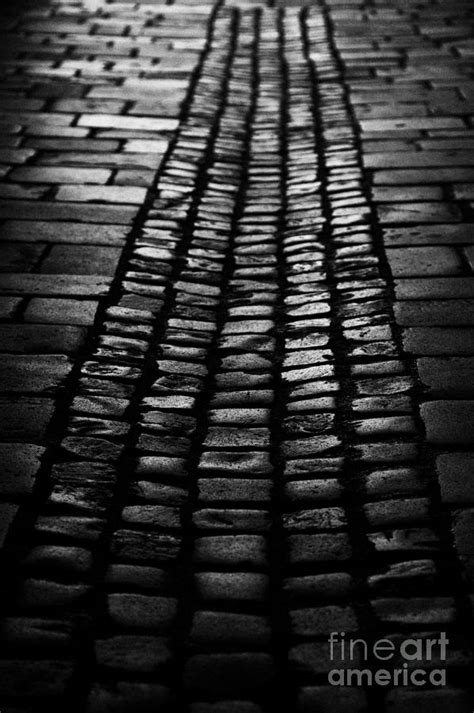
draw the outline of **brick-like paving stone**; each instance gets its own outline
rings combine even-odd
[[[7,0],[1,8],[0,89],[0,450],[3,466],[0,482],[0,710],[11,713],[152,713],[269,713],[280,708],[298,713],[410,713],[417,710],[472,712],[474,571],[474,330],[474,124],[473,7],[464,0],[68,0]],[[351,660],[330,652],[331,632],[394,648],[404,641],[449,638],[446,656],[407,661],[402,655],[366,661],[361,643]],[[378,670],[381,659],[386,677],[399,666],[408,680],[334,682],[351,668]],[[447,669],[444,685],[420,685],[409,675],[418,667]]]

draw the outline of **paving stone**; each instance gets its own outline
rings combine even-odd
[[[137,208],[128,206],[87,205],[77,202],[60,203],[19,200],[12,201],[0,200],[0,218],[15,221],[23,220],[36,221],[58,221],[62,223],[69,220],[73,222],[112,225],[131,225],[137,213]]]
[[[436,460],[436,468],[438,475],[442,501],[445,503],[453,505],[463,505],[472,504],[474,497],[474,454],[460,452],[439,455]]]
[[[438,202],[417,202],[398,203],[395,202],[386,204],[379,204],[377,208],[378,217],[381,224],[401,223],[454,222],[461,220],[461,214],[458,207],[453,204]]]
[[[334,688],[329,686],[302,687],[298,700],[297,709],[298,713],[310,713],[314,710],[316,705],[320,706],[322,711],[326,713],[344,713],[349,710],[352,713],[363,713],[367,708],[367,704],[366,695],[364,691],[351,688],[338,688],[338,693],[336,698],[334,695]]]
[[[32,579],[24,579],[17,599],[17,604],[20,609],[37,609],[41,611],[49,608],[74,607],[84,603],[91,591],[90,586],[77,584],[72,585],[59,583],[43,579]]]
[[[333,478],[323,479],[315,479],[297,480],[286,483],[285,488],[285,495],[291,502],[310,501],[329,501],[338,500],[342,495],[342,487],[337,480]]]
[[[448,223],[439,225],[419,225],[412,227],[405,227],[384,228],[383,233],[384,243],[386,247],[399,247],[405,245],[409,246],[420,245],[460,245],[473,243],[473,232],[471,224],[465,223],[453,225]],[[387,192],[398,189],[386,188]],[[429,185],[422,188],[431,188]],[[415,189],[418,187],[410,187],[410,189]]]
[[[19,164],[24,164],[30,159],[34,157],[36,153],[33,149],[11,148],[0,148],[0,162],[14,165]]]
[[[351,549],[347,535],[342,533],[338,534],[300,534],[290,535],[288,539],[289,551],[289,558],[291,563],[300,563],[332,561],[336,561],[349,559],[351,555]]]
[[[60,168],[44,166],[38,167],[29,166],[15,169],[10,173],[10,179],[20,182],[29,182],[50,184],[79,183],[105,184],[111,176],[111,172],[105,169],[97,168]]]
[[[123,186],[134,186],[149,187],[153,184],[155,176],[155,171],[147,169],[124,169],[117,171],[113,184]]]
[[[354,588],[353,580],[349,574],[340,572],[317,575],[309,575],[289,578],[284,581],[284,590],[289,598],[293,600],[299,600],[303,599],[312,602],[314,597],[322,599],[342,599],[351,594]]]
[[[229,392],[217,392],[212,398],[210,406],[217,408],[229,406],[232,407],[244,406],[242,407],[253,406],[271,405],[273,401],[273,391],[266,389],[257,389],[253,390],[245,390]]]
[[[113,443],[107,439],[84,436],[80,437],[72,436],[67,436],[61,443],[61,449],[68,453],[78,457],[88,458],[92,461],[98,461],[115,462],[120,456],[123,446]]]
[[[98,297],[107,295],[111,280],[108,276],[84,275],[70,275],[56,274],[52,277],[46,274],[15,274],[0,274],[0,293],[31,296],[35,295],[42,296],[71,296]]]
[[[166,631],[172,627],[176,614],[176,601],[170,598],[156,597],[146,595],[113,593],[108,596],[108,612],[113,622],[121,628]]]
[[[168,707],[172,700],[169,689],[156,683],[146,683],[117,681],[108,683],[96,683],[92,688],[87,701],[86,713],[106,713],[113,711],[140,710],[144,713],[153,713],[157,706]]]
[[[179,529],[180,525],[179,509],[158,505],[131,505],[125,507],[122,512],[122,520],[129,525],[135,524],[174,529]]]
[[[33,393],[54,391],[62,384],[70,371],[72,364],[66,355],[36,355],[4,355],[0,363],[0,384],[2,391],[21,393]]]
[[[390,500],[373,503],[368,503],[364,505],[364,511],[369,525],[374,527],[404,525],[417,525],[430,522],[430,518],[429,501],[425,498],[408,498],[404,499]]]
[[[269,582],[268,575],[250,572],[198,572],[195,576],[195,585],[199,598],[205,601],[224,601],[228,600],[249,601],[264,601],[268,592]]]
[[[474,301],[458,299],[460,300],[447,300],[439,301],[435,300],[427,301],[404,301],[394,306],[397,323],[403,326],[421,326],[425,327],[434,326],[472,326],[474,322],[473,315]]]
[[[51,250],[41,265],[41,272],[47,274],[70,275],[96,275],[113,276],[120,256],[120,251],[115,248],[99,246],[91,247],[66,245],[55,245]]]
[[[40,259],[44,250],[44,245],[24,243],[17,244],[1,243],[0,248],[2,252],[2,260],[1,271],[6,273],[15,272],[30,272],[34,270]]]
[[[355,364],[351,367],[351,371],[354,376],[374,376],[394,374],[397,375],[401,375],[405,372],[405,368],[402,362],[397,360],[360,364]]]
[[[23,566],[30,570],[40,572],[45,570],[60,575],[63,573],[87,573],[92,568],[92,553],[87,549],[76,547],[67,547],[51,545],[42,545],[32,549],[22,562]]]
[[[419,166],[444,166],[451,165],[456,166],[469,165],[472,160],[472,157],[468,150],[462,151],[453,149],[446,151],[429,151],[411,152],[405,155],[400,152],[390,152],[372,153],[364,158],[364,163],[366,167],[372,169],[406,167],[412,168]]]
[[[455,616],[454,603],[453,599],[449,597],[433,597],[431,598],[413,597],[408,600],[398,599],[373,599],[371,603],[375,613],[382,621],[387,622],[407,624],[427,624],[431,626],[435,624],[449,624]]]
[[[453,513],[452,524],[452,529],[456,549],[460,556],[460,559],[465,571],[464,574],[464,579],[468,581],[472,586],[474,572],[472,531],[473,519],[473,509],[465,509],[463,510],[458,510]]]
[[[73,663],[66,660],[44,660],[40,661],[22,660],[3,660],[0,665],[0,694],[4,696],[14,696],[22,698],[25,696],[43,698],[63,695],[73,672]]]
[[[413,593],[421,594],[425,588],[429,594],[435,584],[438,576],[436,566],[434,561],[430,559],[422,560],[406,560],[392,565],[373,575],[368,578],[368,584],[374,590],[384,594],[396,594],[402,584],[408,593],[413,589]]]
[[[368,474],[365,481],[365,487],[366,491],[369,495],[392,496],[423,492],[427,488],[428,482],[425,475],[413,468],[407,468],[402,467],[398,468],[377,470]]]
[[[232,474],[236,475],[240,474],[269,475],[272,471],[272,467],[267,453],[249,451],[242,453],[231,451],[209,451],[202,454],[198,466],[200,471],[217,471],[223,474]]]
[[[426,427],[428,442],[437,445],[471,446],[474,438],[474,401],[459,401],[439,400],[441,401],[426,402],[421,405],[420,412]]]
[[[181,458],[176,458],[161,456],[144,456],[139,459],[136,471],[137,475],[149,480],[156,480],[163,476],[170,476],[180,478],[185,478],[187,474],[186,461]]]
[[[390,691],[387,696],[386,700],[387,710],[391,713],[416,713],[419,709],[420,704],[427,705],[432,713],[441,713],[445,710],[447,705],[455,713],[468,713],[471,706],[467,693],[461,689],[449,686],[439,690],[426,690],[420,691],[412,689],[399,689]]]
[[[95,644],[95,654],[98,665],[107,669],[132,673],[154,673],[161,667],[169,662],[171,658],[171,653],[165,639],[157,637],[145,636],[122,635],[104,639],[96,639]]]
[[[47,429],[54,412],[54,400],[37,397],[31,397],[19,398],[14,396],[10,397],[0,397],[0,428],[3,438],[11,442],[26,441],[42,441],[46,440]]]
[[[362,462],[369,463],[378,463],[395,464],[416,461],[419,454],[418,447],[415,442],[406,442],[394,443],[387,441],[383,442],[361,444],[355,447],[355,450]]]
[[[443,189],[439,186],[418,186],[374,186],[371,191],[374,201],[379,202],[392,202],[416,200],[443,200]]]
[[[408,391],[413,388],[413,379],[409,376],[391,376],[387,377],[366,379],[362,379],[356,382],[357,386],[357,393],[363,395],[400,393],[399,392]]]
[[[454,186],[453,189],[454,197],[459,200],[472,200],[474,197],[473,183],[466,183],[464,184],[459,184]]]
[[[190,436],[194,433],[196,425],[196,420],[192,417],[185,415],[179,415],[175,413],[158,411],[149,411],[144,414],[144,423],[158,432],[169,433],[170,435],[183,436]]]
[[[78,125],[87,127],[102,128],[126,129],[146,131],[172,131],[177,128],[178,124],[177,119],[162,118],[140,117],[109,115],[105,114],[87,114],[80,117]]]
[[[472,523],[474,512],[472,509],[461,510],[455,511],[453,519],[453,531],[455,538],[456,546],[462,555],[472,555]]]
[[[150,566],[145,566],[118,564],[111,564],[107,569],[105,577],[106,583],[110,586],[118,589],[133,588],[138,588],[142,591],[150,590],[154,594],[170,594],[173,590],[172,576],[165,570]]]
[[[353,611],[350,607],[332,606],[323,607],[298,609],[290,611],[291,628],[293,634],[309,638],[330,634],[334,630],[347,632],[356,631],[358,627],[358,623]]]
[[[216,427],[211,427],[204,442],[205,446],[214,448],[243,447],[268,447],[270,442],[270,433],[268,429],[259,428],[247,429],[240,429],[233,427],[224,428]]]
[[[366,119],[359,122],[363,132],[372,132],[400,131],[411,128],[418,129],[453,128],[460,127],[461,123],[459,119],[448,117],[417,117],[413,119],[409,118],[391,119]]]
[[[407,277],[423,277],[434,275],[447,276],[461,274],[462,270],[462,265],[460,259],[452,247],[439,246],[435,247],[404,247],[403,249],[393,248],[386,249],[387,258],[394,278]]]
[[[377,552],[393,552],[402,553],[409,552],[424,553],[428,556],[439,547],[439,541],[437,536],[433,531],[428,528],[409,528],[407,529],[400,529],[386,530],[382,532],[369,533],[368,537]]]
[[[210,411],[209,417],[210,423],[215,425],[224,424],[235,425],[244,424],[249,427],[256,426],[264,426],[268,425],[270,414],[270,410],[263,408],[228,408],[223,409],[214,409]]]
[[[289,654],[289,659],[291,670],[302,677],[307,681],[323,673],[327,675],[331,669],[335,669],[335,663],[330,656],[330,649],[328,641],[315,641],[300,643],[290,649]],[[342,660],[337,662],[338,669],[345,670],[351,666],[357,665],[361,663],[359,654],[355,651],[352,663],[347,660]]]
[[[176,506],[183,505],[187,500],[186,490],[181,487],[177,487],[173,485],[165,485],[161,483],[155,483],[144,480],[138,482],[132,486],[133,493],[138,500],[148,503],[154,503],[163,504],[169,506]]]
[[[423,184],[454,183],[472,180],[472,173],[470,169],[466,168],[445,168],[441,167],[434,169],[431,167],[425,169],[419,168],[409,169],[411,168],[399,169],[379,170],[374,173],[374,185],[400,185]]]
[[[262,653],[227,653],[225,654],[199,654],[191,657],[186,664],[184,675],[185,690],[206,693],[210,691],[219,695],[243,695],[252,694],[271,684],[274,676],[274,671],[271,657]]]
[[[141,205],[145,199],[146,193],[146,189],[133,186],[93,186],[81,185],[75,186],[63,185],[58,190],[55,197],[57,201],[72,201],[102,203],[131,204]]]
[[[264,503],[270,500],[272,488],[272,481],[267,479],[232,478],[219,478],[200,478],[198,482],[199,496],[201,501],[206,502],[227,502],[236,504],[244,502],[255,503]]]
[[[176,560],[180,546],[180,539],[174,535],[162,534],[157,534],[153,532],[144,532],[124,529],[115,531],[112,543],[112,556],[118,562],[122,563],[139,564],[141,565],[145,563],[156,565],[158,563]]]
[[[119,142],[112,140],[97,140],[90,137],[82,138],[80,133],[75,139],[72,133],[69,138],[59,137],[41,137],[41,136],[29,138],[26,143],[28,147],[45,150],[85,151],[89,150],[94,152],[101,151],[107,152],[111,151],[115,151],[119,149]],[[87,137],[87,129],[84,136]]]
[[[353,427],[358,436],[363,437],[373,437],[388,436],[398,434],[416,434],[416,425],[413,419],[407,416],[393,416],[382,418],[367,418],[363,420],[353,422]]]
[[[417,360],[417,367],[420,378],[426,390],[430,396],[437,398],[461,398],[472,397],[474,393],[474,388],[472,385],[472,377],[474,370],[474,359],[471,357],[463,357],[433,358],[425,357]]]
[[[323,414],[308,414],[286,417],[283,422],[285,433],[288,435],[302,435],[325,432],[331,430],[334,420],[333,414],[321,413]]]
[[[24,315],[25,321],[35,323],[69,324],[70,325],[89,326],[93,324],[98,306],[98,301],[88,300],[84,300],[37,298],[33,298],[29,303]]]
[[[233,613],[199,610],[194,613],[191,629],[190,637],[193,642],[208,645],[223,645],[227,644],[243,646],[264,646],[268,644],[270,639],[270,627],[265,618],[246,614],[237,614]]]
[[[3,465],[2,479],[0,485],[0,491],[2,496],[13,497],[18,497],[31,493],[33,488],[40,464],[40,460],[44,452],[44,448],[31,444],[0,444],[0,455]]]
[[[21,304],[21,298],[17,297],[0,297],[0,319],[5,320],[13,318]]]
[[[8,503],[0,503],[0,512],[1,516],[0,521],[0,546],[4,547],[3,546],[7,537],[9,533],[10,528],[19,510],[19,506],[14,504]]]
[[[7,643],[11,651],[18,652],[19,656],[27,650],[30,654],[35,651],[51,655],[60,653],[65,656],[71,649],[73,627],[69,622],[59,619],[36,618],[30,617],[5,617],[1,629],[2,640]]]
[[[206,530],[242,530],[248,532],[256,532],[269,530],[271,526],[271,519],[268,513],[262,510],[250,509],[231,509],[203,508],[205,509],[196,510],[193,515],[193,523],[196,528],[201,531]]]
[[[95,518],[86,516],[66,515],[62,515],[60,519],[56,516],[48,516],[40,515],[37,520],[35,526],[35,532],[41,535],[54,536],[58,536],[76,542],[83,542],[97,541],[104,527],[104,521],[99,518]]]
[[[330,529],[338,529],[342,528],[347,524],[343,508],[333,507],[329,508],[307,509],[289,513],[283,515],[283,525],[290,531],[319,529],[323,530]]]
[[[436,299],[455,299],[470,298],[474,296],[474,279],[467,277],[446,278],[440,277],[441,278],[418,279],[402,279],[396,280],[395,285],[396,295],[399,300],[413,300],[417,299],[426,300],[427,298]]]
[[[73,399],[70,410],[74,413],[82,413],[91,416],[99,416],[115,418],[120,418],[124,413],[129,404],[128,400],[121,398],[116,398],[109,396],[97,396],[90,395],[86,396],[77,396]]]
[[[414,327],[405,329],[403,333],[403,340],[405,350],[420,356],[426,355],[429,356],[471,356],[474,352],[474,333],[472,329],[464,328],[432,328]]]
[[[57,222],[43,221],[13,220],[4,222],[2,229],[3,240],[32,243],[35,242],[84,244],[107,245],[119,247],[124,245],[125,238],[129,231],[127,227],[119,225],[95,225],[94,230],[88,225],[80,223],[55,221]]]
[[[201,537],[196,540],[194,555],[195,563],[201,565],[229,565],[254,568],[265,567],[267,559],[265,538],[255,535],[221,535],[223,536]]]

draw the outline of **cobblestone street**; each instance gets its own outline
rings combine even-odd
[[[474,668],[474,5],[469,0],[163,0],[10,0],[2,4],[0,54],[0,409],[2,474],[0,480],[0,713],[472,713]],[[335,686],[332,670],[402,669],[405,680]],[[415,681],[415,669],[447,671],[445,685]],[[406,639],[429,645],[422,659],[402,655]],[[362,640],[350,658],[339,646],[343,637]],[[380,638],[396,653],[379,657],[370,653]],[[428,642],[449,640],[445,656]],[[338,634],[335,654],[328,638]]]

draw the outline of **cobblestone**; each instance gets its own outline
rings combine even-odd
[[[242,713],[328,711],[470,710],[471,625],[474,578],[472,455],[473,158],[472,9],[464,0],[417,2],[413,0],[252,0],[141,2],[70,0],[6,1],[2,13],[0,145],[0,225],[3,256],[0,272],[1,429],[0,534],[2,578],[0,709],[17,713],[36,711]],[[439,636],[443,629],[451,640],[446,687],[330,686],[329,634],[342,631],[369,643],[379,634],[398,644],[405,638]],[[366,665],[360,656],[341,667]]]
[[[446,398],[453,397],[457,398],[472,397],[473,391],[471,387],[472,381],[471,376],[474,366],[472,357],[428,358],[420,358],[417,362],[420,378],[427,391],[430,396],[440,398]]]
[[[421,409],[421,414],[427,430],[427,438],[429,442],[440,444],[465,445],[469,446],[472,442],[473,435],[472,428],[473,421],[472,414],[474,407],[474,402],[468,401],[455,401],[441,400],[422,404]]]
[[[95,646],[96,659],[99,666],[109,669],[133,673],[153,673],[170,661],[170,652],[164,639],[157,637],[124,635],[96,641]]]
[[[12,396],[4,396],[0,398],[1,409],[0,414],[0,420],[3,439],[13,443],[24,441],[46,441],[47,430],[54,413],[54,401],[49,398],[36,397],[19,398],[13,394]]]

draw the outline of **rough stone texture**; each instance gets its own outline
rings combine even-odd
[[[124,681],[119,681],[111,683],[98,683],[94,685],[90,693],[85,710],[89,713],[104,713],[111,711],[141,710],[145,713],[151,713],[156,710],[157,705],[161,708],[170,704],[171,698],[169,690],[165,687],[158,684],[142,683],[132,683]]]
[[[83,344],[86,336],[85,328],[68,325],[64,326],[54,325],[18,325],[6,324],[0,326],[0,338],[3,351],[24,354],[64,353],[68,354],[77,352]]]
[[[474,453],[454,453],[443,454],[437,457],[436,466],[441,492],[441,496],[444,503],[456,505],[472,505],[474,498]]]
[[[0,426],[3,439],[12,442],[32,441],[46,442],[48,428],[54,413],[54,401],[48,398],[24,396],[20,398],[16,394],[12,396],[0,396]]]
[[[474,598],[473,482],[474,126],[472,4],[463,0],[274,0],[171,0],[164,2],[101,0],[7,0],[2,4],[0,140],[0,427],[0,543],[2,618],[0,622],[0,710],[9,713],[153,713],[260,713],[278,710],[327,713],[471,711],[472,613]],[[444,688],[331,686],[330,633],[365,638],[434,638],[449,631],[448,683]]]
[[[474,438],[474,401],[452,401],[444,400],[421,404],[421,415],[426,426],[428,442],[438,445],[468,446],[472,445]]]
[[[25,312],[25,320],[29,322],[37,323],[67,324],[89,326],[93,324],[98,305],[98,301],[86,300],[70,300],[64,299],[34,298],[30,302]]]
[[[435,398],[461,398],[472,397],[474,393],[473,379],[474,369],[474,359],[471,357],[458,357],[444,358],[422,358],[417,361],[417,365],[419,376],[429,395]]]
[[[55,390],[63,383],[71,368],[72,362],[64,355],[35,355],[16,356],[3,355],[0,366],[0,384],[3,392],[30,393],[41,393]]]
[[[141,636],[116,636],[109,639],[96,640],[95,651],[98,665],[110,669],[129,672],[152,673],[156,671],[170,660],[170,653],[165,640],[157,637]]]
[[[166,630],[172,625],[176,610],[176,605],[174,600],[140,595],[118,594],[110,594],[108,603],[110,616],[114,622],[121,628],[137,628],[144,629],[148,631],[155,630]]]
[[[16,497],[30,493],[34,485],[36,476],[40,465],[40,458],[44,452],[44,448],[29,444],[0,444],[0,456],[2,464],[2,478],[0,484],[0,492],[2,496]]]

